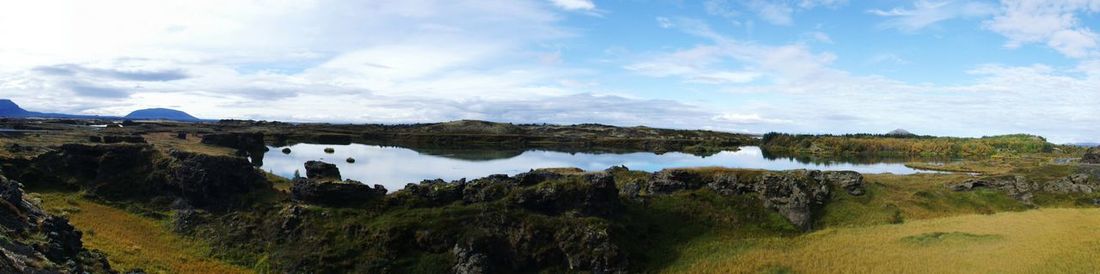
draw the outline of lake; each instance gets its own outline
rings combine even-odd
[[[623,153],[574,153],[534,150],[502,150],[498,151],[482,150],[415,150],[406,148],[356,144],[346,145],[295,144],[289,147],[292,153],[286,154],[280,151],[285,147],[270,147],[264,156],[262,168],[280,176],[291,178],[297,170],[304,176],[304,161],[319,160],[338,165],[344,178],[360,181],[366,184],[381,184],[391,191],[399,190],[409,183],[438,178],[450,181],[463,178],[472,179],[494,174],[514,175],[536,168],[561,167],[575,167],[590,171],[604,170],[609,167],[623,165],[633,170],[656,171],[666,168],[683,167],[714,166],[776,170],[801,169],[840,170],[851,170],[863,173],[883,173],[906,174],[922,172],[905,166],[901,163],[822,163],[802,162],[787,158],[766,158],[759,147],[747,146],[736,152],[728,151],[705,157],[676,152],[657,154],[649,152]],[[325,153],[324,148],[335,148],[335,153]],[[348,157],[355,158],[355,163],[346,163]]]

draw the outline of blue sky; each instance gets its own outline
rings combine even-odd
[[[0,97],[11,98],[28,109],[118,116],[137,108],[164,107],[181,109],[199,117],[338,122],[423,122],[469,119],[532,123],[599,123],[748,132],[776,131],[806,133],[884,132],[901,127],[920,134],[967,136],[1024,133],[1040,134],[1056,142],[1100,141],[1100,37],[1093,29],[1099,26],[1100,0],[1034,1],[656,0],[417,0],[395,1],[288,0],[274,1],[44,1],[0,1]]]

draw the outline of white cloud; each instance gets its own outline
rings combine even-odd
[[[245,101],[267,102],[285,98],[322,98],[329,105],[348,105],[357,100],[331,101],[328,94],[404,96],[480,97],[490,99],[561,95],[572,92],[551,83],[571,75],[574,70],[542,62],[545,52],[530,52],[531,47],[572,35],[558,25],[559,16],[538,1],[513,1],[494,3],[471,0],[348,1],[328,0],[246,1],[159,1],[115,0],[94,2],[44,1],[6,3],[0,11],[0,37],[6,37],[0,48],[0,94],[44,110],[106,114],[126,108],[184,101],[150,99],[184,95],[206,101],[195,105],[171,104],[212,116],[216,111],[207,106],[236,106]],[[238,117],[271,116],[272,108],[254,108],[255,113],[227,110]],[[173,71],[186,76],[171,81],[151,82],[140,79],[172,77]],[[326,113],[327,117],[345,117],[337,113]]]
[[[686,82],[720,84],[739,84],[755,82],[762,79],[767,79],[774,83],[787,84],[806,82],[821,78],[833,77],[843,72],[827,68],[836,58],[832,53],[814,53],[806,45],[796,44],[772,46],[740,41],[721,35],[699,20],[681,18],[676,20],[674,26],[686,33],[711,40],[713,44],[694,47],[656,55],[623,67],[626,69],[654,77],[680,77]]]
[[[592,0],[550,0],[554,5],[560,8],[567,10],[580,10],[591,11],[596,9],[596,7]]]
[[[936,2],[925,0],[921,0],[913,3],[913,8],[895,8],[888,10],[871,9],[867,12],[878,16],[891,18],[880,25],[883,27],[890,28],[894,28],[905,31],[916,31],[930,26],[943,21],[958,18],[965,18],[982,17],[990,15],[996,12],[996,6],[981,2],[959,1],[940,1]]]
[[[859,76],[831,67],[835,56],[826,52],[815,52],[800,44],[768,45],[739,41],[712,31],[704,24],[682,19],[675,24],[686,33],[710,39],[711,43],[684,49],[671,50],[627,67],[645,75],[659,77],[676,76],[689,83],[694,75],[727,71],[732,67],[742,69],[738,72],[759,73],[758,79],[748,83],[718,83],[718,89],[736,98],[737,104],[715,103],[719,109],[737,109],[713,116],[711,120],[735,123],[745,130],[756,132],[777,131],[815,133],[883,132],[895,128],[903,128],[924,134],[974,136],[1019,133],[1040,133],[1055,142],[1092,141],[1100,131],[1091,125],[1100,124],[1100,116],[1094,106],[1100,104],[1100,62],[1089,61],[1069,70],[1044,65],[1010,66],[992,64],[977,66],[967,72],[976,79],[970,84],[945,85],[908,83],[874,75]],[[876,63],[905,61],[894,54],[881,54],[871,59]],[[670,69],[663,76],[656,68]]]
[[[672,22],[668,18],[664,17],[657,17],[656,19],[660,27],[666,29],[670,28],[674,26]]]
[[[804,35],[809,38],[815,41],[823,43],[830,44],[834,43],[834,42],[830,36],[826,33],[819,31],[813,31],[805,34]]]
[[[770,119],[762,117],[760,114],[724,113],[717,116],[713,117],[714,120],[738,124],[757,125],[761,124],[765,125],[788,124],[793,122],[789,120],[777,119]]]
[[[753,0],[748,2],[748,6],[755,11],[760,18],[770,23],[777,25],[782,25],[784,26],[793,24],[793,17],[794,8],[785,3],[761,0]]]
[[[896,54],[890,53],[879,53],[881,54],[876,54],[869,58],[866,62],[866,64],[871,65],[902,65],[909,64],[909,61]]]
[[[1026,44],[1037,43],[1042,43],[1069,57],[1076,58],[1083,58],[1096,55],[1098,39],[1097,34],[1082,24],[1076,14],[1084,12],[1093,13],[1100,11],[1100,0],[1084,0],[1064,1],[1044,0],[1040,1],[1032,0],[1003,0],[1002,9],[996,16],[985,22],[985,27],[1010,39],[1005,45],[1010,48],[1015,48]]]
[[[820,7],[835,8],[847,4],[847,0],[803,0],[799,1],[791,0],[708,0],[703,3],[704,9],[708,14],[730,18],[741,16],[741,9],[756,15],[760,19],[775,25],[788,26],[794,24],[794,17],[796,12]]]

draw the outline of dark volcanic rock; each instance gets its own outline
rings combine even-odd
[[[338,181],[342,179],[340,172],[336,165],[319,161],[308,161],[305,163],[306,177],[310,179],[321,180],[333,180]]]
[[[1088,151],[1084,155],[1080,161],[1081,163],[1090,164],[1100,164],[1100,147],[1089,148]]]
[[[1091,176],[1087,173],[1078,173],[1044,183],[1040,183],[1029,180],[1023,176],[1014,176],[1008,175],[969,179],[960,183],[948,184],[947,187],[955,191],[969,191],[978,188],[989,188],[1001,190],[1016,199],[1027,204],[1032,204],[1032,198],[1035,192],[1042,192],[1063,194],[1072,193],[1091,193],[1100,190],[1100,182],[1091,179]]]
[[[722,174],[716,176],[711,182],[707,183],[707,187],[716,192],[722,195],[735,195],[753,192],[754,191],[751,182],[747,183],[739,181],[736,174]]]
[[[1043,185],[1042,190],[1047,192],[1064,194],[1067,193],[1092,193],[1095,191],[1100,191],[1100,182],[1090,182],[1090,174],[1078,173],[1053,181]]]
[[[353,180],[340,181],[339,169],[335,165],[317,161],[310,161],[305,164],[307,172],[307,178],[295,177],[291,191],[292,199],[307,203],[334,206],[357,206],[369,204],[382,200],[388,192],[382,185],[368,186]]]
[[[0,175],[0,203],[4,204],[0,209],[0,228],[4,233],[4,239],[0,247],[0,273],[113,273],[105,257],[100,253],[87,250],[83,247],[81,239],[82,233],[78,231],[64,218],[47,214],[35,203],[25,197],[20,183]]]
[[[393,203],[402,205],[418,207],[431,206],[439,206],[453,203],[462,200],[463,191],[466,185],[465,179],[457,180],[449,183],[440,179],[433,180],[424,180],[418,184],[410,183],[403,189],[394,195]]]
[[[618,210],[621,206],[613,176],[606,173],[593,173],[565,180],[559,180],[551,182],[546,182],[527,188],[519,189],[511,198],[511,203],[526,209],[547,214],[560,214],[566,212],[573,212],[586,216],[609,216]]]
[[[382,185],[376,185],[372,188],[357,181],[350,180],[344,181],[319,181],[314,179],[300,178],[295,180],[291,189],[292,198],[295,200],[312,204],[316,204],[334,206],[356,206],[369,204],[380,200],[385,197],[387,191]]]
[[[203,136],[201,142],[205,144],[232,148],[252,153],[257,151],[262,152],[267,150],[264,140],[264,133],[248,133],[238,132],[236,133],[227,133],[207,134]]]
[[[864,189],[863,176],[857,172],[851,171],[824,171],[825,179],[826,180],[833,184],[842,188],[851,195],[858,196],[864,194]]]
[[[1029,181],[1023,176],[1004,175],[1002,176],[996,176],[981,178],[969,179],[960,183],[946,185],[948,188],[955,191],[970,191],[979,188],[989,188],[998,189],[1005,192],[1014,198],[1024,203],[1031,204],[1032,192],[1039,189],[1036,184]]]
[[[546,181],[556,179],[563,177],[560,173],[552,172],[554,171],[545,170],[539,169],[541,170],[534,170],[516,175],[515,178],[520,186],[528,186],[540,183]]]
[[[245,194],[256,190],[269,189],[270,185],[263,174],[252,166],[248,161],[240,158],[207,155],[177,151],[173,151],[171,155],[177,162],[168,185],[173,186],[188,203],[195,206],[205,208],[209,207],[220,208],[230,205]]]
[[[475,274],[492,273],[488,256],[482,253],[478,252],[478,249],[473,247],[468,243],[464,244],[456,244],[452,250],[452,254],[455,259],[455,263],[451,269],[454,274]]]
[[[246,193],[270,187],[264,175],[257,170],[246,160],[234,157],[208,155],[174,151],[167,155],[158,152],[150,145],[117,144],[113,145],[94,145],[67,144],[55,151],[49,152],[34,159],[20,175],[21,179],[41,184],[82,190],[89,194],[109,200],[149,200],[156,197],[168,197],[170,201],[180,198],[190,205],[202,208],[221,209],[233,206]]]
[[[675,169],[667,169],[656,173],[647,181],[645,187],[648,194],[655,195],[669,194],[676,191],[700,189],[704,186],[722,195],[731,195],[752,194],[762,201],[764,206],[778,212],[801,230],[810,230],[815,219],[814,214],[822,208],[831,196],[833,187],[844,189],[849,195],[862,195],[864,191],[863,178],[860,173],[848,171],[833,171],[799,170],[740,174],[734,173],[721,173],[709,178],[704,178],[697,172]]]
[[[586,222],[573,218],[556,225],[533,223],[505,216],[487,215],[469,224],[468,228],[476,232],[474,237],[457,242],[450,251],[456,260],[450,271],[457,273],[523,273],[546,267],[563,267],[570,272],[595,273],[626,273],[629,264],[626,254],[614,242],[610,229],[605,222]]]
[[[142,144],[89,145],[75,144],[65,144],[57,150],[46,153],[34,159],[28,168],[22,170],[18,177],[22,180],[46,185],[82,189],[90,194],[110,199],[136,198],[154,196],[163,191],[161,187],[166,180],[166,168],[156,157],[157,152],[150,145]]]
[[[754,185],[754,191],[763,202],[765,207],[776,210],[798,228],[806,231],[811,229],[814,219],[813,212],[825,205],[829,198],[830,189],[821,172],[814,170],[797,170],[781,173],[766,173],[761,176],[761,181]]]
[[[647,183],[647,188],[650,194],[668,194],[677,191],[684,190],[697,189],[703,185],[703,178],[697,173],[679,169],[664,169],[653,174],[651,179]]]

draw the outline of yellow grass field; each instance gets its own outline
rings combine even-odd
[[[1038,209],[1022,212],[1012,212],[987,215],[969,215],[913,221],[904,224],[832,229],[827,229],[796,237],[752,240],[749,248],[738,248],[725,254],[718,252],[685,267],[679,267],[669,272],[700,273],[1096,273],[1100,272],[1100,209]]]
[[[100,250],[107,254],[112,267],[123,271],[134,268],[141,268],[149,273],[252,273],[252,271],[225,263],[203,256],[201,251],[205,248],[198,243],[173,234],[157,221],[132,214],[125,211],[82,199],[77,194],[40,193],[44,209],[56,214],[67,214],[71,223],[84,233],[83,241],[86,247]]]

